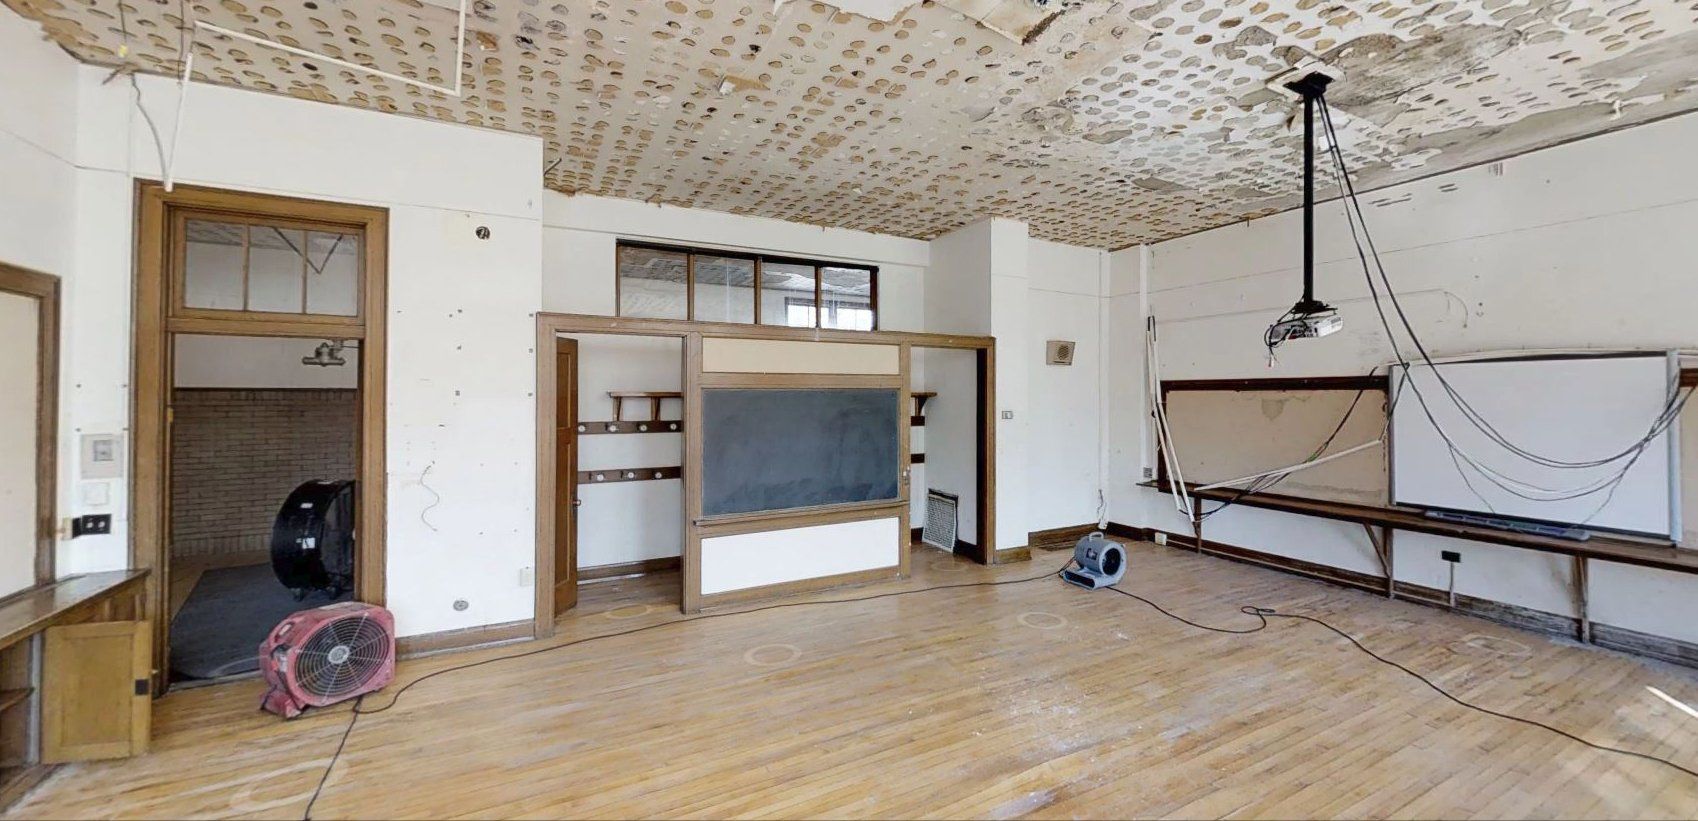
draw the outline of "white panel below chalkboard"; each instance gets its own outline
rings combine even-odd
[[[895,517],[705,538],[701,547],[701,592],[705,595],[887,567],[896,568],[900,563],[900,551],[908,541],[899,534],[899,519]]]

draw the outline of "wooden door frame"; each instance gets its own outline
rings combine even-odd
[[[556,433],[555,466],[557,486],[565,490],[558,498],[569,500],[565,504],[554,501],[554,521],[559,522],[564,516],[570,524],[563,528],[557,527],[555,550],[556,568],[549,580],[556,590],[564,583],[573,591],[571,604],[566,605],[567,610],[576,604],[575,586],[579,578],[576,565],[578,524],[577,503],[578,438],[576,431],[578,416],[577,376],[581,367],[578,340],[556,335],[554,342],[557,387],[556,404]],[[560,464],[559,450],[561,430],[572,440],[567,462]],[[558,594],[551,590],[551,617],[558,617]],[[559,359],[570,357],[570,369],[566,372],[560,372]],[[567,557],[564,581],[560,580],[560,556]],[[559,409],[563,403],[568,413],[564,420],[559,419]],[[569,393],[562,395],[558,392],[561,387],[568,389]]]
[[[169,618],[168,458],[170,453],[167,408],[173,385],[173,336],[179,334],[356,339],[360,342],[357,535],[355,597],[362,602],[381,605],[386,599],[386,481],[385,450],[388,209],[184,185],[167,192],[158,182],[142,180],[136,183],[135,284],[131,432],[130,567],[152,569],[146,581],[147,614],[154,622],[154,690],[160,695],[168,682]],[[318,321],[232,311],[230,317],[173,316],[174,293],[169,282],[176,250],[171,217],[174,209],[220,212],[237,217],[295,219],[334,224],[362,232],[363,280],[359,288],[361,324]]]
[[[993,337],[892,331],[858,331],[539,312],[536,316],[537,412],[537,479],[536,514],[534,639],[554,635],[553,586],[540,581],[554,579],[554,555],[556,479],[555,453],[557,376],[553,340],[560,334],[588,334],[672,337],[684,340],[682,384],[687,397],[699,384],[701,339],[715,338],[842,342],[904,346],[905,350],[917,347],[966,349],[977,351],[981,429],[978,444],[986,458],[981,459],[978,492],[980,543],[973,559],[985,564],[995,563],[995,341]],[[689,453],[692,421],[698,421],[699,409],[686,401],[684,409],[684,452]],[[687,534],[692,526],[687,509],[693,494],[689,469],[683,476],[686,511],[679,511]]]
[[[57,527],[57,458],[59,447],[57,436],[58,409],[60,300],[60,280],[55,276],[0,262],[0,291],[37,300],[37,335],[36,458],[36,519],[34,575],[36,585],[51,584],[55,579],[55,551]]]

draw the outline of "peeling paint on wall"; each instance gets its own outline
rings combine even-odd
[[[1690,0],[1632,0],[1611,5],[1547,0],[1056,0],[1041,8],[1025,0],[842,0],[838,6],[807,0],[562,0],[475,0],[467,41],[466,94],[458,99],[203,32],[194,39],[196,79],[309,99],[536,135],[544,140],[548,188],[930,239],[988,215],[1025,220],[1039,238],[1104,249],[1151,241],[1268,214],[1291,202],[1300,185],[1300,136],[1292,128],[1293,103],[1265,84],[1297,62],[1320,58],[1345,70],[1332,92],[1348,157],[1369,187],[1454,168],[1698,108],[1698,5]],[[432,83],[452,82],[455,14],[447,0],[202,0],[186,3],[191,17]],[[177,2],[118,5],[116,0],[0,0],[43,26],[46,35],[83,61],[176,75],[183,33]]]

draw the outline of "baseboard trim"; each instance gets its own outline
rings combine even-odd
[[[913,527],[911,530],[911,542],[918,542],[922,541],[924,529],[923,527]]]
[[[1447,591],[1401,581],[1394,583],[1397,600],[1444,609],[1531,632],[1572,640],[1579,632],[1578,618],[1461,594],[1456,597],[1456,608],[1449,608]],[[1378,595],[1386,595],[1385,577],[1367,574],[1205,539],[1199,553],[1309,578]],[[1698,644],[1601,623],[1591,623],[1592,643],[1599,647],[1698,669]],[[1111,523],[1108,530],[1111,536],[1150,542],[1156,533],[1166,533],[1169,547],[1197,550],[1194,536]]]
[[[1073,548],[1079,540],[1100,529],[1095,523],[1076,525],[1029,532],[1027,546],[1034,549],[1056,550]]]
[[[716,607],[789,596],[831,588],[894,580],[900,578],[900,565],[894,565],[885,567],[771,584],[701,595],[700,608]]]
[[[1149,528],[1134,527],[1110,521],[1105,531],[1107,535],[1137,541],[1153,541],[1153,530]]]
[[[1031,546],[1021,546],[995,550],[991,564],[996,565],[1027,561],[1032,560]]]
[[[58,769],[58,764],[38,764],[23,765],[20,770],[0,787],[0,811],[8,810],[17,802]]]
[[[682,560],[677,556],[641,560],[630,562],[578,568],[578,583],[614,578],[663,572],[680,569]]]
[[[462,651],[532,639],[536,623],[531,619],[402,637],[396,640],[397,656],[402,659],[416,658],[446,652]]]

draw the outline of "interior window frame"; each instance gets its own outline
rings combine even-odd
[[[872,314],[871,331],[880,331],[879,266],[866,263],[793,257],[727,249],[677,245],[621,239],[616,242],[614,315],[623,317],[621,258],[627,248],[685,254],[686,258],[686,321],[696,321],[696,256],[751,260],[754,265],[753,296],[753,323],[730,323],[772,327],[811,327],[817,329],[825,327],[823,291],[823,268],[851,269],[866,271],[869,277],[869,295],[868,308]],[[810,326],[797,326],[762,322],[762,281],[765,263],[812,267],[813,271],[814,323]]]
[[[324,326],[328,328],[364,326],[366,318],[366,300],[362,284],[365,274],[367,237],[362,226],[320,221],[227,212],[211,209],[174,208],[172,213],[169,287],[168,317],[172,319],[264,319]],[[355,236],[360,243],[356,261],[353,315],[307,313],[308,300],[307,281],[302,280],[302,312],[252,310],[248,308],[247,287],[248,271],[244,268],[244,292],[243,309],[192,307],[187,304],[187,258],[188,248],[187,227],[191,220],[244,226],[244,235],[255,227],[302,231],[306,250],[310,251],[313,232]]]

